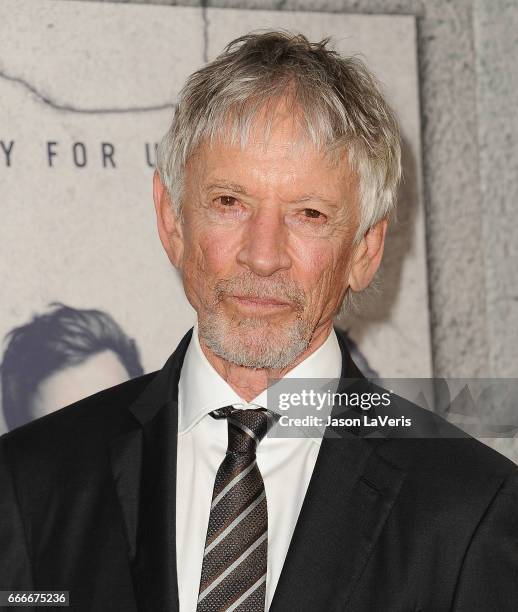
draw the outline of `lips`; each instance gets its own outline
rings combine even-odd
[[[274,298],[261,298],[257,296],[244,296],[234,295],[232,297],[244,303],[254,304],[260,306],[286,306],[290,304],[285,301]]]

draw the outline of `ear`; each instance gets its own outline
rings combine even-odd
[[[349,285],[352,290],[356,292],[364,290],[371,282],[381,262],[384,248],[385,237],[388,223],[386,217],[369,229],[363,237],[361,241],[357,246],[353,257],[353,261],[349,276]]]
[[[182,260],[184,244],[182,226],[180,220],[174,210],[168,193],[159,176],[156,170],[153,179],[153,194],[157,220],[158,233],[162,244],[171,262],[175,267],[180,268]]]

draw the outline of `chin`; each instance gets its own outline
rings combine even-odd
[[[281,322],[274,322],[265,317],[248,317],[237,320],[222,315],[200,318],[199,323],[200,334],[210,350],[225,360],[240,366],[265,369],[282,369],[288,367],[307,347],[311,339],[312,331],[307,323],[299,318]]]

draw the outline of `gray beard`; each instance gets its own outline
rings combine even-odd
[[[243,318],[239,320],[230,320],[220,312],[214,312],[198,321],[199,333],[210,350],[223,359],[239,366],[261,369],[284,369],[294,362],[297,358],[309,345],[314,330],[309,323],[298,317],[293,322],[279,326],[269,326],[266,321],[258,318]],[[259,341],[255,338],[251,341],[247,340],[249,330],[261,329],[265,330]]]

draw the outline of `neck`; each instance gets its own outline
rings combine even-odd
[[[246,401],[250,401],[267,388],[269,379],[278,379],[283,377],[296,366],[308,357],[324,343],[332,329],[332,320],[318,326],[315,330],[308,346],[290,365],[283,369],[253,368],[237,365],[223,359],[211,351],[206,345],[203,338],[199,337],[200,346],[209,362],[223,379],[231,386],[238,395]]]

